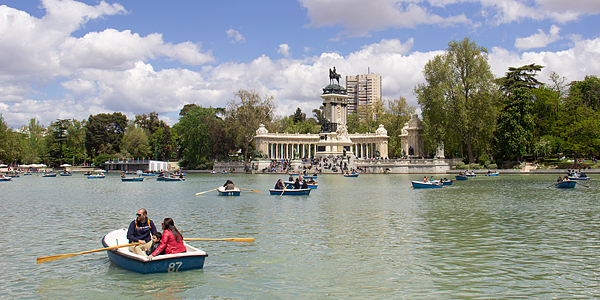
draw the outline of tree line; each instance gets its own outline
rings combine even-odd
[[[490,161],[502,166],[505,162],[521,162],[527,159],[535,160],[563,156],[572,157],[577,165],[577,158],[597,156],[600,149],[600,79],[594,75],[587,75],[583,81],[568,81],[554,72],[550,73],[550,84],[542,84],[535,76],[545,67],[534,63],[518,67],[510,67],[502,78],[493,78],[488,61],[488,51],[466,38],[461,41],[451,41],[444,54],[439,55],[428,61],[424,68],[425,81],[413,88],[422,112],[424,128],[424,138],[427,146],[431,152],[440,144],[445,145],[446,156],[463,158],[468,164]]]

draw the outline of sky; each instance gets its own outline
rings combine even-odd
[[[387,100],[406,98],[409,105],[419,107],[412,89],[424,81],[422,72],[427,61],[444,52],[449,42],[466,38],[487,49],[492,73],[501,78],[508,69],[533,63],[544,66],[537,79],[548,84],[550,72],[554,72],[568,81],[584,80],[586,75],[600,76],[600,1],[594,0],[273,0],[266,1],[158,0],[99,1],[91,0],[0,0],[0,113],[10,128],[19,128],[34,118],[46,126],[58,119],[84,119],[99,113],[123,112],[131,119],[137,114],[157,113],[169,125],[177,123],[180,109],[186,104],[193,103],[206,107],[225,107],[241,89],[274,97],[277,116],[291,115],[298,107],[309,116],[321,105],[322,88],[329,84],[329,68],[335,67],[342,76],[341,84],[345,86],[345,76],[372,73],[382,75],[382,99]]]

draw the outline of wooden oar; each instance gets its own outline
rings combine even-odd
[[[136,243],[135,243],[120,245],[94,250],[68,254],[50,256],[37,258],[37,264],[53,261],[70,257],[78,255],[96,252],[111,250],[124,247],[139,245],[140,243],[138,242]]]
[[[287,184],[284,184],[284,187],[281,194],[280,193],[280,197],[283,195],[287,187]]]
[[[589,188],[589,186],[584,185],[580,183],[578,183],[578,184],[587,188]]]
[[[219,188],[215,188],[217,189],[214,189],[202,192],[196,193],[196,195],[198,195],[206,193],[217,190]]]
[[[260,191],[256,190],[248,189],[239,187],[238,188],[242,190],[246,190],[256,192],[258,193]]]
[[[219,241],[238,242],[250,242],[250,243],[254,242],[255,239],[253,238],[235,238],[215,239],[211,239],[193,238],[184,238],[185,241]]]

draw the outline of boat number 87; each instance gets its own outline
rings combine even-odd
[[[181,262],[173,262],[175,263],[170,263],[168,267],[168,272],[177,272],[182,264],[184,264]]]

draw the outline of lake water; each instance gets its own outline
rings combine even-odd
[[[591,298],[600,296],[600,185],[595,177],[572,190],[549,187],[558,175],[501,175],[497,177],[478,176],[442,189],[412,190],[410,180],[421,180],[422,175],[361,175],[357,178],[346,178],[340,175],[321,175],[317,180],[320,186],[308,196],[270,196],[268,192],[278,178],[287,179],[286,175],[225,175],[189,174],[185,182],[158,182],[151,176],[143,182],[121,182],[117,174],[109,174],[106,179],[90,180],[78,173],[70,177],[44,178],[37,175],[27,176],[0,183],[0,218],[4,233],[0,237],[2,248],[0,280],[0,298],[173,299],[454,299],[540,298],[544,299]],[[128,227],[139,208],[146,208],[156,224],[170,216],[186,238],[255,237],[256,243],[190,242],[208,253],[204,269],[172,273],[142,275],[118,268],[110,263],[105,252],[92,253],[36,265],[36,257],[79,252],[102,248],[101,239],[109,231]],[[215,191],[196,197],[197,192],[213,189],[223,184],[229,178],[240,187],[260,190],[260,194],[246,191],[239,197],[218,197]]]

